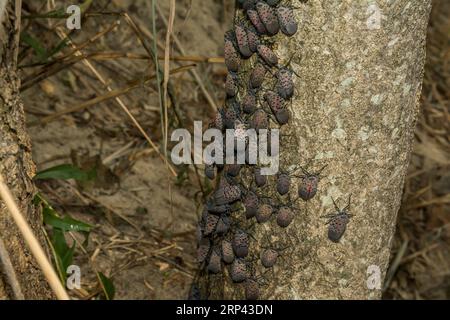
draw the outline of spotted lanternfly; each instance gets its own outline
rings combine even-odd
[[[273,207],[269,204],[264,204],[264,203],[259,205],[256,215],[256,219],[258,223],[262,223],[266,222],[271,218],[273,211]]]
[[[252,72],[249,79],[250,79],[250,86],[255,89],[260,87],[262,84],[265,78],[267,70],[265,66],[261,63],[257,63],[252,71]]]
[[[305,201],[307,201],[314,197],[317,192],[318,184],[320,180],[320,174],[322,171],[326,166],[325,164],[325,166],[321,168],[318,172],[312,174],[302,168],[303,174],[301,177],[300,175],[301,181],[298,187],[298,193],[299,197],[303,199]]]
[[[264,24],[261,20],[259,16],[257,11],[253,9],[248,9],[246,12],[248,17],[250,21],[253,25],[257,31],[259,35],[263,35],[267,34],[267,30]]]
[[[344,233],[346,229],[347,224],[349,223],[350,219],[353,215],[347,212],[350,207],[351,200],[351,196],[350,194],[347,206],[341,210],[336,204],[333,198],[332,199],[336,212],[337,213],[328,214],[323,217],[328,218],[327,225],[328,223],[328,238],[333,242],[338,243]]]
[[[250,279],[250,278],[246,280],[244,284],[245,292],[245,298],[248,300],[257,300],[259,297],[259,285],[255,279]]]
[[[207,270],[211,273],[217,274],[217,273],[221,272],[221,266],[222,268],[221,261],[221,257],[220,253],[217,248],[214,248],[211,253],[208,263]]]
[[[252,56],[253,52],[250,49],[247,32],[244,25],[243,24],[238,22],[239,23],[236,23],[234,27],[235,31],[235,35],[238,46],[239,51],[244,58],[248,58]]]
[[[291,208],[286,206],[282,206],[282,207],[278,209],[277,214],[277,220],[276,218],[277,223],[280,227],[285,228],[289,226],[292,221],[294,217],[294,213],[292,209]]]
[[[286,108],[281,110],[275,114],[275,117],[279,125],[283,125],[288,123],[289,121],[290,115],[288,109],[287,110]]]
[[[241,197],[241,189],[238,185],[230,184],[227,180],[226,178],[222,178],[221,183],[221,184],[214,194],[214,201],[216,205],[228,204],[232,203],[240,199]]]
[[[216,227],[215,234],[219,236],[221,236],[227,234],[230,229],[231,225],[231,220],[229,216],[227,215],[221,215],[219,219]]]
[[[219,108],[216,113],[210,125],[210,126],[219,130],[222,131],[224,130],[224,112],[225,112],[223,108]]]
[[[234,99],[228,99],[226,103],[227,108],[224,112],[223,116],[223,120],[224,126],[227,129],[235,129],[235,125],[237,119],[238,120],[240,116],[241,111],[240,110],[240,106],[238,101]]]
[[[249,48],[253,53],[257,52],[257,46],[259,43],[259,37],[256,30],[253,25],[250,25],[246,27],[247,36],[248,40],[248,44]]]
[[[258,1],[256,4],[256,10],[260,19],[263,23],[267,31],[268,35],[273,36],[278,33],[279,29],[280,29],[277,17],[275,10],[266,3],[262,1]]]
[[[264,110],[260,109],[259,109],[254,112],[252,117],[250,121],[250,127],[255,129],[257,131],[261,129],[267,129],[269,124],[269,122],[267,114]]]
[[[229,264],[232,263],[235,258],[234,252],[233,250],[232,243],[228,240],[224,239],[221,243],[222,255],[222,259],[225,263]]]
[[[204,235],[207,236],[211,235],[215,230],[217,226],[218,220],[219,222],[219,218],[217,215],[209,214],[208,214],[205,222],[204,229]]]
[[[267,182],[267,176],[261,174],[261,169],[259,168],[254,168],[254,174],[255,182],[258,187],[263,187]]]
[[[241,104],[243,112],[248,113],[246,114],[251,114],[256,110],[257,102],[256,94],[255,94],[254,90],[253,90],[249,88],[246,94],[242,100]]]
[[[225,63],[227,67],[228,70],[232,72],[237,72],[239,69],[241,60],[237,51],[236,46],[234,35],[232,31],[228,31],[225,33],[224,42],[224,55]]]
[[[207,165],[209,164],[205,165],[204,171],[205,175],[208,179],[213,180],[215,177],[215,169],[214,165],[211,164]]]
[[[288,100],[293,97],[294,91],[294,84],[292,80],[292,76],[293,72],[290,70],[286,68],[280,68],[276,73],[275,75],[277,79],[277,83],[276,85],[277,91],[279,96],[286,100]]]
[[[238,89],[238,79],[236,74],[232,72],[229,72],[227,75],[225,85],[225,91],[227,95],[227,97],[232,97],[236,96]]]
[[[261,261],[262,265],[266,268],[270,268],[274,266],[278,258],[278,254],[279,255],[277,251],[273,249],[266,249],[261,252]]]
[[[245,210],[246,218],[249,219],[255,216],[257,212],[259,205],[259,199],[258,197],[253,191],[249,190],[246,194],[242,202],[245,208]]]
[[[230,270],[230,274],[233,282],[238,283],[245,281],[248,277],[248,273],[247,266],[244,260],[242,259],[235,259],[232,264]]]
[[[200,242],[197,251],[197,260],[200,264],[201,263],[205,260],[209,253],[211,247],[211,243],[209,239],[207,238],[202,238]]]
[[[269,90],[265,92],[264,97],[263,95],[265,102],[266,100],[270,108],[274,114],[278,113],[281,110],[285,108],[284,104],[284,100],[276,93],[273,91]]]
[[[237,258],[243,258],[247,256],[248,254],[249,245],[249,241],[247,233],[241,230],[236,230],[233,237],[232,244],[233,249],[235,254]]]
[[[276,55],[267,45],[260,44],[257,46],[257,50],[258,54],[265,63],[270,66],[274,66],[278,65],[278,58]]]
[[[228,204],[223,204],[219,205],[214,202],[215,201],[211,199],[207,199],[209,200],[206,202],[205,208],[207,211],[207,212],[212,214],[219,215],[232,212],[233,211],[232,207]],[[208,216],[205,216],[205,220],[206,218]]]
[[[287,6],[279,6],[276,10],[276,14],[278,19],[280,28],[282,32],[283,33],[288,36],[292,36],[293,35],[297,32],[298,26],[297,22],[295,19],[292,8]]]
[[[286,173],[279,173],[278,175],[277,173],[276,188],[277,192],[281,195],[284,195],[288,193],[290,188],[291,183],[291,179],[289,175]]]

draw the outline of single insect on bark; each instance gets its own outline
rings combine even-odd
[[[224,55],[225,63],[227,67],[228,70],[232,72],[238,72],[240,66],[241,60],[238,52],[237,51],[237,45],[236,40],[232,31],[230,30],[225,33],[224,42]]]
[[[276,179],[276,188],[277,192],[281,195],[284,195],[288,193],[290,189],[291,181],[291,179],[288,173],[280,172],[282,173],[278,173]]]
[[[226,104],[226,108],[224,112],[223,119],[223,121],[225,129],[235,129],[236,120],[240,119],[241,109],[239,102],[235,99],[227,99]]]
[[[292,208],[287,206],[281,206],[277,211],[277,216],[276,221],[279,227],[285,228],[288,227],[293,220],[294,218],[294,213]]]
[[[271,217],[273,213],[274,209],[271,204],[265,203],[261,203],[258,208],[257,211],[256,215],[256,219],[258,223],[263,223],[268,221]]]
[[[250,48],[247,30],[242,22],[236,22],[234,26],[235,31],[235,35],[238,46],[239,51],[242,56],[246,59],[250,58],[253,54],[252,50]]]
[[[245,281],[248,277],[249,276],[247,268],[247,265],[244,259],[239,258],[234,260],[231,266],[230,270],[231,278],[233,282],[238,283]]]
[[[216,229],[218,221],[219,221],[219,216],[212,214],[208,214],[206,218],[204,229],[204,235],[207,236],[213,234]]]
[[[280,28],[276,12],[273,8],[263,1],[258,1],[256,4],[256,10],[260,19],[264,25],[267,31],[268,35],[273,36],[277,34],[280,29]]]
[[[298,193],[299,197],[303,199],[305,201],[307,201],[313,198],[317,192],[318,186],[318,184],[320,180],[320,175],[323,170],[327,165],[324,165],[319,171],[314,173],[309,173],[306,169],[302,168],[303,175],[299,176],[300,179],[301,177],[301,181],[298,187]]]
[[[250,86],[254,89],[260,88],[265,78],[267,71],[266,67],[261,63],[259,61],[254,67],[251,73],[250,78]]]
[[[255,112],[257,105],[257,99],[255,90],[249,87],[246,94],[243,98],[241,103],[242,109],[244,113],[251,114]]]
[[[329,240],[335,243],[339,242],[346,230],[347,225],[350,220],[350,218],[354,216],[347,211],[350,209],[351,198],[350,194],[348,201],[348,203],[345,208],[341,209],[338,207],[333,198],[332,199],[334,207],[336,211],[335,213],[328,214],[322,217],[329,219],[326,223],[328,226],[328,236]]]
[[[276,250],[272,249],[266,249],[261,252],[261,258],[260,256],[261,262],[261,264],[266,268],[270,268],[274,266],[278,258],[279,253]]]
[[[246,280],[244,284],[245,292],[245,296],[246,300],[257,300],[259,297],[259,285],[257,281],[257,280],[249,278],[249,279]]]
[[[289,112],[285,106],[285,103],[283,99],[276,92],[269,90],[264,94],[264,98],[267,103],[269,106],[278,124],[281,125],[288,123],[289,119]]]
[[[220,272],[221,272],[222,267],[221,262],[221,258],[220,251],[217,249],[219,248],[213,248],[209,258],[207,269],[210,273],[216,274]]]
[[[231,241],[225,239],[221,241],[222,254],[222,258],[225,263],[230,264],[234,261],[235,257]]]
[[[259,199],[257,195],[252,191],[248,190],[245,196],[242,201],[243,204],[245,209],[245,214],[247,219],[253,218],[256,214],[259,206]]]
[[[261,187],[265,186],[267,182],[267,176],[261,174],[261,168],[256,167],[253,171],[254,171],[254,177],[256,185],[256,186]]]
[[[257,51],[259,56],[268,66],[273,67],[278,65],[278,58],[276,54],[268,46],[263,44],[259,44],[257,47]]]
[[[298,26],[296,19],[295,19],[293,11],[291,7],[281,5],[276,9],[276,13],[279,23],[280,29],[284,34],[288,36],[292,36],[297,32]]]
[[[236,96],[238,89],[238,81],[239,81],[236,73],[230,72],[228,72],[226,79],[225,86],[225,90],[227,97],[231,98]]]
[[[250,120],[250,127],[256,130],[257,131],[261,129],[268,129],[269,123],[268,117],[267,113],[263,110],[261,109],[257,109],[253,114]]]
[[[224,176],[221,180],[220,183],[219,187],[214,194],[214,203],[218,205],[229,204],[233,203],[241,198],[242,192],[240,186],[236,184],[232,183],[230,183],[228,178]]]
[[[247,36],[248,40],[248,44],[249,48],[253,53],[257,52],[257,46],[259,43],[259,36],[257,32],[257,31],[253,25],[250,25],[246,27]]]
[[[224,215],[221,215],[217,223],[215,234],[219,236],[223,236],[223,235],[227,234],[230,229],[231,225],[231,219],[228,215],[222,214]]]
[[[250,21],[257,31],[259,35],[263,35],[267,34],[267,30],[264,24],[261,20],[259,16],[257,11],[254,9],[248,9],[246,12],[248,17]]]
[[[284,100],[288,100],[291,99],[294,93],[294,84],[292,79],[293,71],[288,69],[284,67],[282,67],[276,72],[275,76],[277,80],[276,87],[278,95],[284,99]]]
[[[211,243],[210,239],[206,238],[202,238],[200,242],[197,251],[197,259],[198,263],[200,263],[204,262],[208,255],[210,251],[211,247]]]
[[[234,234],[232,242],[233,249],[236,257],[241,258],[245,258],[248,254],[249,245],[249,241],[248,236],[246,232],[238,229]]]

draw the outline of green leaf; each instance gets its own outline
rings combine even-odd
[[[114,298],[115,292],[115,288],[113,283],[111,279],[107,277],[101,272],[97,272],[97,275],[101,286],[107,300],[113,300]]]
[[[72,264],[75,248],[75,242],[71,248],[67,244],[64,235],[64,231],[57,229],[53,229],[52,234],[51,240],[51,244],[53,248],[54,257],[59,275],[62,282],[65,283],[67,276],[66,272],[68,267]]]
[[[69,231],[79,231],[90,232],[93,227],[92,225],[83,222],[72,218],[68,216],[62,218],[58,216],[54,210],[49,206],[44,206],[43,215],[44,223],[60,230],[64,232]]]
[[[39,172],[35,175],[33,179],[60,179],[64,180],[71,179],[82,181],[86,181],[94,179],[96,176],[96,170],[92,169],[88,171],[84,171],[70,164],[63,164],[61,165],[55,166]]]
[[[39,59],[39,60],[44,61],[47,59],[47,52],[44,46],[42,46],[38,39],[35,38],[28,33],[24,31],[21,35],[21,41],[28,45],[32,47]]]

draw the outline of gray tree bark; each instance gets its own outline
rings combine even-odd
[[[14,8],[14,1],[6,1],[0,0],[0,170],[15,197],[21,211],[25,216],[45,249],[46,245],[42,232],[42,219],[40,213],[32,204],[35,189],[31,179],[35,172],[35,167],[31,157],[31,146],[29,137],[26,132],[23,106],[19,94],[20,80],[17,74],[16,69],[20,20],[20,8]],[[24,295],[26,299],[49,299],[53,296],[41,271],[25,244],[23,238],[1,199],[0,202],[0,237],[2,238]],[[0,262],[0,299],[14,299],[15,297],[10,286],[11,281],[5,273],[4,267]],[[20,5],[20,0],[15,2]]]
[[[275,267],[267,272],[258,261],[253,263],[257,274],[263,274],[268,283],[261,287],[260,297],[266,299],[380,299],[381,291],[377,283],[377,269],[381,286],[388,266],[397,213],[400,205],[404,180],[409,161],[418,111],[425,57],[426,31],[431,4],[431,0],[419,1],[400,0],[392,1],[311,0],[296,3],[295,15],[300,26],[296,35],[290,38],[279,34],[276,39],[276,52],[282,65],[292,58],[291,67],[300,77],[294,79],[296,89],[291,107],[292,120],[281,131],[294,136],[282,138],[280,147],[282,168],[293,164],[308,165],[309,171],[314,171],[326,164],[316,197],[307,202],[298,203],[299,210],[293,222],[285,231],[274,224],[257,224],[251,232],[256,240],[250,240],[250,252],[258,254],[267,238],[290,248],[283,252]],[[332,202],[333,197],[341,208],[345,206],[349,195],[353,195],[349,212],[353,215],[340,242],[335,244],[327,238],[327,227],[322,215],[335,211]],[[244,298],[244,286],[232,283],[229,276],[209,275],[201,279],[211,298]],[[249,69],[254,62],[253,57],[244,70]],[[268,89],[274,85],[268,80]]]

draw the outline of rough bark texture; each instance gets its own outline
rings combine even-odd
[[[327,164],[316,197],[307,203],[301,202],[294,222],[285,230],[271,224],[256,225],[250,251],[259,252],[259,247],[269,235],[271,241],[290,246],[282,255],[275,267],[264,275],[269,285],[261,287],[261,298],[272,299],[376,299],[381,297],[381,290],[367,288],[368,268],[372,265],[381,268],[381,285],[389,262],[390,250],[401,199],[404,179],[410,156],[414,129],[418,111],[425,56],[425,39],[431,1],[358,1],[312,0],[296,5],[295,13],[300,29],[294,37],[278,36],[276,50],[282,65],[292,57],[291,67],[301,78],[294,78],[296,90],[291,107],[293,119],[281,132],[294,133],[294,137],[281,139],[281,164],[285,166],[294,164],[309,165],[308,170],[314,171]],[[328,240],[325,220],[320,216],[334,211],[331,196],[342,209],[352,194],[350,213],[354,214],[341,241],[336,244]],[[228,276],[210,276],[207,284],[211,298],[243,298],[243,286],[230,283]],[[380,9],[381,18],[379,29],[374,24],[374,5]],[[258,262],[256,268],[258,274],[265,272]],[[253,61],[249,61],[245,67],[249,68]]]
[[[34,174],[35,168],[31,157],[30,140],[26,132],[23,106],[19,96],[19,79],[16,73],[16,45],[17,41],[15,27],[14,9],[11,5],[15,1],[9,1],[3,15],[0,14],[0,136],[0,170],[15,197],[21,211],[26,216],[28,221],[43,245],[45,244],[41,228],[41,218],[40,214],[33,205],[32,201],[35,191],[31,178]],[[26,299],[45,299],[52,298],[52,294],[37,264],[26,246],[20,233],[2,201],[0,201],[0,235],[5,243],[6,248],[10,256]],[[0,266],[0,299],[13,299],[13,296]]]

